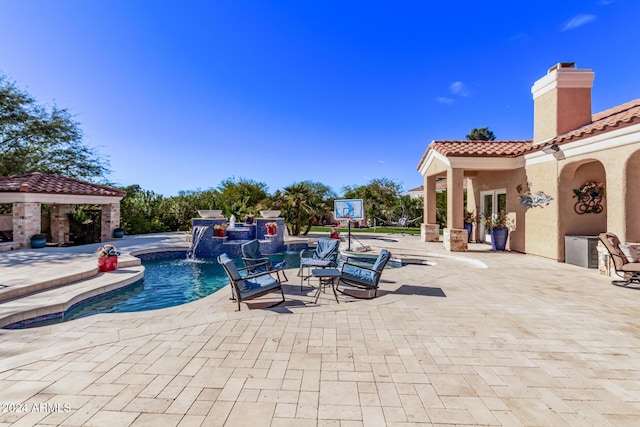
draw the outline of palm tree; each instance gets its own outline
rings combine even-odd
[[[295,222],[292,230],[292,234],[298,236],[301,230],[301,218],[303,211],[308,211],[308,205],[307,201],[311,196],[312,194],[310,186],[305,182],[300,182],[284,188],[284,198],[288,203],[294,207],[295,215]]]

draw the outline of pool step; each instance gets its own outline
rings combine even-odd
[[[144,268],[138,260],[138,265],[129,265],[129,261],[119,265],[117,270],[111,272],[95,274],[90,278],[73,283],[69,283],[64,286],[59,285],[55,288],[35,293],[0,304],[0,328],[26,320],[40,317],[43,318],[50,315],[63,312],[75,304],[92,297],[127,286],[143,278]],[[131,260],[131,264],[135,262]]]

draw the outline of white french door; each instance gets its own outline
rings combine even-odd
[[[485,191],[481,192],[481,203],[480,210],[482,215],[482,219],[480,223],[481,236],[484,236],[484,243],[491,243],[490,229],[485,226],[484,218],[492,218],[501,211],[506,212],[506,189],[497,189],[499,190]]]

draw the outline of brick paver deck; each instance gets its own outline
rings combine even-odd
[[[0,421],[1,425],[178,426],[218,425],[241,426],[401,426],[490,425],[613,426],[640,425],[640,293],[612,286],[595,271],[516,253],[490,253],[473,244],[474,253],[446,254],[438,244],[424,244],[413,236],[389,236],[395,241],[369,240],[365,243],[410,256],[425,256],[437,265],[407,266],[383,273],[380,296],[374,300],[358,300],[342,295],[337,305],[331,293],[322,294],[318,305],[313,304],[313,288],[301,293],[295,278],[286,286],[287,304],[271,309],[251,308],[236,312],[227,288],[207,298],[181,306],[149,312],[99,315],[51,326],[24,330],[0,330]],[[0,275],[15,266],[0,255]],[[73,259],[68,260],[67,270],[74,267]]]

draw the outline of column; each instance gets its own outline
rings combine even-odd
[[[424,176],[424,221],[421,227],[421,240],[427,242],[439,241],[439,226],[436,221],[436,176]]]
[[[101,241],[108,241],[113,239],[113,232],[115,229],[120,227],[120,203],[112,203],[110,204],[101,205],[102,210],[101,217]]]
[[[464,170],[459,168],[449,168],[447,171],[447,227],[444,231],[443,238],[445,250],[457,252],[468,250],[468,232],[463,228],[464,217],[463,194]]]
[[[69,219],[68,215],[71,211],[71,205],[56,205],[51,206],[51,216],[50,214],[51,222],[50,226],[51,232],[51,241],[60,245],[68,243],[69,237]]]
[[[21,248],[30,248],[30,240],[33,235],[41,233],[41,203],[23,203],[19,202],[13,204],[13,227],[14,233],[13,240],[20,245]]]

